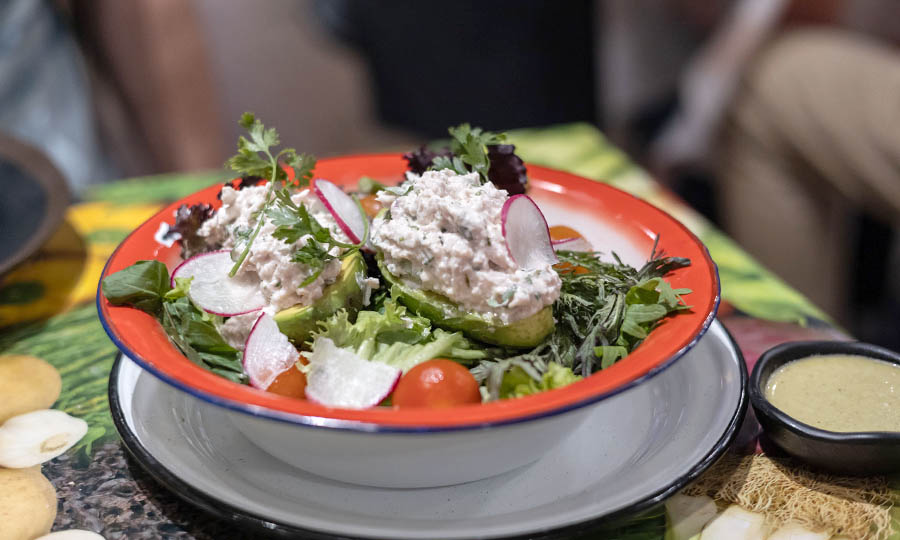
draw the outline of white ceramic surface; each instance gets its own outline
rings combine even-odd
[[[374,538],[492,538],[521,535],[542,536],[553,530],[576,531],[602,518],[648,506],[673,493],[711,464],[735,434],[746,403],[744,362],[721,324],[717,320],[695,348],[659,375],[627,391],[586,408],[586,421],[535,462],[489,479],[447,487],[411,489],[375,488],[341,483],[294,468],[260,450],[232,425],[227,411],[185,394],[140,370],[139,366],[123,358],[111,378],[112,412],[127,447],[151,473],[184,498],[208,510],[252,527],[289,532]],[[526,444],[540,444],[556,436],[538,429]],[[434,436],[430,434],[407,434],[410,438]],[[366,433],[358,433],[364,449]],[[357,456],[364,468],[365,456]]]

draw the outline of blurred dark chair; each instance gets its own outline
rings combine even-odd
[[[320,0],[314,5],[328,27],[367,59],[372,77],[378,113],[384,122],[435,137],[446,136],[446,127],[466,121],[492,130],[580,121],[597,122],[594,75],[593,3],[587,0],[561,2],[550,0],[422,2],[415,0]]]

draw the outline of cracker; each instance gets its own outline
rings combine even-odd
[[[39,466],[21,469],[0,469],[0,538],[7,540],[29,540],[49,532],[55,519],[57,511],[56,493],[54,487],[41,473]]]
[[[0,424],[14,416],[36,410],[50,408],[60,395],[61,387],[61,377],[57,370],[44,360],[32,356],[22,355],[0,355],[0,396],[4,396],[0,403]]]

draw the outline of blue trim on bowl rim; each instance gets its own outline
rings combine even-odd
[[[154,480],[183,500],[218,518],[226,520],[254,533],[276,538],[295,538],[299,536],[321,540],[342,540],[348,537],[286,524],[278,523],[223,502],[184,481],[161,464],[141,443],[128,426],[118,397],[118,368],[124,353],[119,353],[111,370],[108,394],[112,419],[127,451]],[[737,407],[724,433],[706,455],[687,471],[666,487],[629,506],[602,516],[548,530],[506,537],[507,540],[516,539],[543,540],[571,538],[574,534],[583,534],[619,519],[645,511],[662,502],[679,491],[702,474],[720,458],[738,435],[749,405],[748,372],[742,352],[726,327],[722,324],[722,329],[737,358],[739,367],[740,389]],[[366,537],[372,540],[378,537]]]

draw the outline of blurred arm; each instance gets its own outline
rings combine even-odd
[[[687,164],[702,164],[707,158],[715,131],[737,89],[742,72],[753,55],[766,41],[777,27],[790,4],[790,0],[739,0],[706,45],[689,64],[679,86],[680,107],[655,141],[651,150],[651,158],[654,168],[664,171]]]

